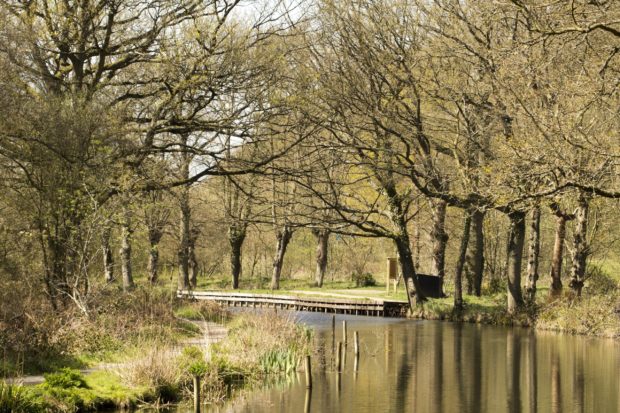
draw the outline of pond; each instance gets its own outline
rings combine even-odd
[[[336,335],[332,334],[332,315],[296,312],[297,320],[314,328],[318,353],[312,356],[313,386],[311,391],[307,391],[303,373],[294,377],[289,383],[247,392],[224,405],[208,407],[213,412],[402,412],[620,412],[620,343],[613,340],[576,337],[552,333],[536,332],[526,329],[443,322],[406,320],[338,315],[336,319]],[[336,372],[334,344],[342,340],[342,320],[347,320],[348,336],[344,366],[341,373]],[[353,347],[353,331],[359,331],[360,356],[356,363]]]

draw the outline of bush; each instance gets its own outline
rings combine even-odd
[[[587,268],[585,291],[589,294],[600,294],[600,295],[612,293],[618,288],[616,281],[598,265],[591,264]]]
[[[46,374],[44,376],[45,380],[44,385],[48,388],[60,388],[64,389],[75,388],[86,388],[88,387],[84,378],[80,371],[69,368],[61,368],[58,372]]]
[[[499,276],[495,276],[493,277],[489,277],[488,282],[484,283],[482,290],[483,295],[495,295],[500,293],[504,293],[507,289],[507,282],[505,277]]]
[[[208,366],[206,360],[205,355],[201,349],[195,346],[190,346],[184,348],[177,360],[182,373],[192,376],[204,376],[208,371]]]
[[[354,273],[352,276],[354,282],[356,287],[376,286],[376,281],[371,273],[365,272],[367,273]]]

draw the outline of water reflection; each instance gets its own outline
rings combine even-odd
[[[346,358],[342,373],[335,371],[335,342],[342,340],[342,332],[337,329],[335,338],[332,333],[330,316],[322,318],[309,314],[302,321],[315,326],[317,351],[313,356],[313,390],[306,390],[303,376],[287,386],[260,389],[243,398],[224,405],[208,407],[207,411],[220,412],[344,412],[566,412],[615,412],[620,405],[618,369],[620,365],[620,344],[610,340],[599,340],[544,333],[536,334],[528,330],[438,322],[400,321],[346,316],[350,336],[356,329],[360,336],[360,358],[355,358],[351,339],[345,348]]]

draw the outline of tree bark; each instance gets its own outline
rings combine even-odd
[[[181,290],[187,290],[191,288],[189,272],[190,238],[190,226],[191,212],[189,204],[189,195],[187,189],[183,187],[180,197],[180,211],[179,234],[180,242],[178,252],[178,264],[179,268],[178,281],[178,288]]]
[[[405,231],[393,239],[397,249],[400,268],[404,279],[410,306],[412,310],[417,305],[427,300],[422,292],[415,268],[408,235]],[[409,291],[408,279],[412,279],[414,290],[413,292]]]
[[[188,276],[191,289],[195,289],[197,285],[198,265],[197,263],[195,249],[198,236],[198,232],[194,229],[190,230],[190,237],[188,247]]]
[[[454,282],[455,286],[454,305],[454,310],[457,312],[461,312],[463,308],[462,279],[463,268],[465,264],[466,256],[470,235],[470,231],[473,213],[469,211],[465,211],[464,214],[463,231],[461,240],[459,256],[456,265]]]
[[[433,275],[437,275],[440,279],[441,287],[443,291],[443,283],[445,276],[445,257],[447,244],[449,237],[445,230],[445,222],[447,206],[446,202],[442,200],[431,200],[432,222],[432,228],[431,232],[432,250],[431,271]]]
[[[110,245],[111,230],[109,226],[105,225],[102,231],[102,250],[104,273],[104,278],[107,283],[114,281],[114,275],[113,258],[112,249]]]
[[[413,258],[416,271],[419,271],[420,266],[421,248],[421,240],[419,220],[419,212],[414,221],[413,236],[414,240],[413,245],[413,254],[414,254]],[[417,203],[416,206],[419,211],[419,206]]]
[[[292,237],[293,231],[288,225],[283,225],[285,226],[276,232],[277,244],[276,254],[274,260],[273,265],[273,269],[271,287],[272,290],[279,290],[282,267],[283,267],[284,257],[289,243]]]
[[[156,242],[155,244],[151,243],[149,251],[149,258],[147,266],[148,279],[151,284],[156,284],[158,277],[159,255],[158,245]]]
[[[484,269],[485,260],[484,255],[484,224],[485,212],[477,210],[472,212],[471,221],[470,244],[469,242],[466,258],[466,277],[468,282],[467,289],[468,294],[474,294],[481,297],[481,291]]]
[[[567,220],[565,216],[557,216],[556,228],[551,270],[551,280],[552,280],[550,292],[551,296],[560,296],[562,289],[562,283],[561,278],[562,274],[563,256],[564,245],[566,233],[566,224]]]
[[[402,198],[398,194],[395,186],[392,181],[390,184],[384,186],[390,209],[390,218],[395,230],[392,238],[396,246],[401,273],[405,282],[405,286],[410,307],[413,312],[415,306],[426,301],[426,297],[422,291],[421,286],[415,268],[407,224]],[[412,281],[414,291],[410,291],[409,280]]]
[[[525,213],[521,211],[514,211],[508,214],[510,221],[510,232],[507,255],[508,255],[507,271],[508,291],[507,309],[509,313],[513,313],[521,308],[524,305],[521,288],[521,269],[526,228],[525,223]]]
[[[575,223],[572,260],[570,288],[580,297],[584,283],[586,272],[587,259],[589,255],[589,246],[587,242],[587,230],[589,206],[589,199],[585,194],[581,193],[578,200],[578,206],[575,215]]]
[[[134,284],[132,272],[132,249],[131,244],[133,231],[131,227],[131,218],[129,213],[126,209],[124,212],[124,218],[122,223],[120,255],[121,261],[121,269],[123,286],[123,290],[127,291],[133,288]]]
[[[556,227],[551,269],[550,273],[552,282],[550,290],[550,294],[552,297],[556,297],[560,295],[562,291],[562,278],[563,257],[566,234],[566,222],[574,219],[574,215],[562,212],[558,204],[552,202],[551,207],[556,216]]]
[[[239,282],[242,271],[242,248],[246,235],[246,229],[233,225],[229,226],[229,242],[231,249],[231,254],[230,258],[232,279],[232,289],[239,289]]]
[[[327,229],[320,229],[312,231],[317,240],[316,255],[316,261],[315,284],[318,287],[322,287],[325,275],[327,270],[328,260],[328,253],[329,239],[331,232]]]
[[[158,228],[149,228],[148,230],[149,242],[150,246],[149,253],[149,258],[147,267],[148,277],[149,282],[152,284],[156,283],[158,278],[159,260],[159,244],[163,235],[163,231]]]
[[[527,270],[528,280],[526,290],[528,301],[532,303],[535,302],[537,282],[539,276],[538,271],[539,267],[540,245],[540,222],[541,210],[538,206],[533,209],[530,224],[530,234],[528,246],[528,261]]]

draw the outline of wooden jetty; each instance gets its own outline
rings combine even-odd
[[[187,298],[213,301],[226,306],[235,307],[266,308],[287,309],[291,310],[317,312],[385,317],[406,317],[408,305],[407,301],[393,301],[377,299],[365,299],[349,298],[345,299],[326,297],[315,298],[274,294],[256,294],[224,292],[179,290],[176,295],[180,298]]]

